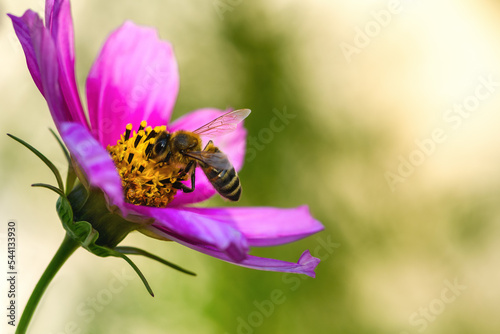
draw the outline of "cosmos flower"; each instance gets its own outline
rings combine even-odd
[[[214,109],[200,109],[170,123],[170,118],[179,88],[179,78],[176,60],[170,44],[159,39],[155,30],[126,22],[108,37],[92,67],[86,81],[86,94],[88,110],[88,120],[82,106],[75,78],[73,24],[68,0],[46,0],[45,23],[35,12],[28,10],[20,18],[9,14],[24,51],[28,68],[37,87],[46,100],[57,129],[72,158],[73,165],[79,180],[67,193],[76,220],[87,220],[99,234],[96,244],[114,249],[129,232],[136,230],[155,238],[174,241],[205,254],[248,268],[305,274],[314,277],[314,271],[319,261],[306,250],[296,263],[257,257],[248,254],[251,247],[273,246],[291,242],[306,237],[323,229],[323,225],[311,216],[306,206],[285,209],[268,207],[225,207],[221,208],[193,207],[194,203],[201,202],[215,195],[216,191],[200,168],[195,169],[195,190],[190,193],[168,188],[172,192],[168,200],[154,193],[127,192],[123,174],[117,164],[120,158],[110,154],[129,137],[144,147],[148,144],[145,137],[152,132],[181,130],[192,131],[221,115],[225,111]],[[202,138],[204,143],[212,139],[237,170],[242,168],[245,152],[246,131],[240,122],[232,132],[216,138]],[[162,186],[157,175],[149,175],[147,179],[138,179],[134,181]],[[130,157],[130,164],[145,162],[139,157]],[[136,195],[144,200],[138,204],[130,198]]]

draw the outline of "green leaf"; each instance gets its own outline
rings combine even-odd
[[[152,297],[154,297],[154,293],[151,288],[145,277],[139,269],[132,260],[131,260],[125,255],[121,253],[117,252],[114,252],[117,254],[113,256],[115,256],[123,258],[124,260],[128,262],[130,266],[134,269],[139,276],[146,288]]]
[[[58,188],[54,186],[48,184],[42,183],[36,183],[31,185],[33,187],[41,187],[49,189],[55,192],[59,195],[63,197],[65,197],[65,194]]]
[[[57,180],[58,186],[61,191],[64,192],[64,187],[62,179],[60,174],[54,164],[35,148],[21,139],[13,135],[9,134],[6,134],[27,148],[31,151],[45,163],[51,170],[55,176]]]
[[[93,228],[89,222],[85,221],[81,221],[73,222],[73,212],[70,203],[66,197],[59,197],[56,206],[58,214],[63,225],[67,232],[68,236],[80,243],[83,248],[100,257],[105,257],[112,256],[124,259],[134,270],[138,275],[149,293],[153,296],[155,295],[145,277],[136,265],[123,253],[107,247],[99,245],[96,243],[99,237],[99,232]]]
[[[68,194],[73,190],[77,177],[72,164],[71,163],[68,167],[68,171],[66,181],[66,195],[70,195]]]
[[[95,230],[93,228],[89,222],[83,221],[74,222],[74,217],[72,208],[70,203],[68,199],[60,196],[56,204],[56,208],[61,221],[63,225],[69,236],[80,243],[83,247],[92,252],[89,248],[89,245],[94,244],[98,237],[98,232]],[[103,252],[106,254],[95,254],[101,256],[108,256],[106,252]]]
[[[68,195],[73,188],[74,184],[76,180],[76,174],[74,170],[70,154],[66,147],[57,134],[51,129],[49,129],[59,144],[65,156],[68,163],[68,170],[66,180],[66,195]]]
[[[139,248],[124,246],[120,246],[115,248],[115,250],[123,254],[126,254],[141,255],[157,261],[174,269],[187,274],[189,275],[196,276],[196,273],[194,273],[181,267],[166,260]]]
[[[150,295],[154,297],[154,294],[146,278],[135,264],[124,254],[112,249],[102,246],[96,244],[99,235],[98,231],[93,229],[87,236],[81,245],[92,253],[101,257],[105,257],[110,256],[119,257],[125,260],[134,270],[138,275],[145,286]],[[87,226],[90,226],[90,223],[81,221],[74,224],[78,226],[79,231],[86,231]],[[84,233],[79,235],[83,238]]]
[[[73,211],[71,206],[67,198],[63,197],[59,197],[56,203],[56,209],[60,219],[64,227],[68,233],[73,233],[71,229],[71,227],[74,223],[73,222]]]
[[[69,165],[71,165],[71,158],[69,152],[64,144],[54,131],[50,128],[49,129],[49,130],[53,135],[58,142],[65,155],[66,158]]]

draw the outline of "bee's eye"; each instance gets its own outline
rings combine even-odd
[[[153,155],[156,156],[164,154],[167,149],[168,143],[170,138],[170,134],[168,133],[162,133],[158,138],[153,148]]]
[[[165,150],[167,146],[167,138],[163,138],[156,142],[156,143],[153,149],[155,154],[155,155],[159,155],[165,152]]]

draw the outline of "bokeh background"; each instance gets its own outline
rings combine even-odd
[[[181,86],[174,116],[202,107],[249,108],[253,111],[245,124],[253,141],[247,144],[253,151],[240,174],[245,191],[240,206],[271,206],[290,207],[308,204],[313,215],[326,225],[323,232],[290,245],[253,250],[253,254],[295,262],[306,248],[323,259],[314,278],[255,271],[224,263],[176,244],[157,241],[138,234],[129,236],[122,244],[139,246],[199,273],[194,279],[146,259],[134,258],[157,295],[152,299],[129,267],[118,259],[101,259],[79,249],[52,282],[33,320],[30,333],[398,333],[500,333],[500,133],[500,2],[490,0],[380,1],[296,0],[124,1],[73,0],[72,5],[75,28],[78,81],[82,95],[87,72],[107,35],[126,20],[157,28],[161,37],[173,43],[180,68]],[[64,158],[47,128],[54,127],[44,100],[38,92],[26,68],[24,56],[5,12],[21,15],[29,7],[42,14],[44,3],[40,0],[0,0],[0,170],[0,195],[1,239],[4,243],[7,220],[17,220],[19,265],[18,303],[22,307],[64,235],[54,209],[56,196],[46,190],[29,188],[32,182],[53,182],[53,175],[34,156],[4,134],[10,132],[33,144],[64,170]],[[276,131],[270,129],[278,113],[293,115]],[[235,205],[216,198],[205,205]],[[0,300],[6,299],[5,284],[2,278]],[[109,295],[110,283],[122,288]]]

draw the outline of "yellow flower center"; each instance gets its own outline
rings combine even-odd
[[[149,158],[154,146],[157,136],[166,130],[166,126],[158,126],[153,129],[149,126],[146,127],[146,121],[142,121],[138,130],[132,132],[132,124],[128,124],[124,133],[118,141],[116,145],[110,145],[106,148],[109,151],[122,180],[122,184],[124,191],[125,200],[131,204],[158,207],[166,207],[173,199],[177,191],[172,184],[179,180],[186,180],[188,175],[179,176],[180,171],[179,167]]]

